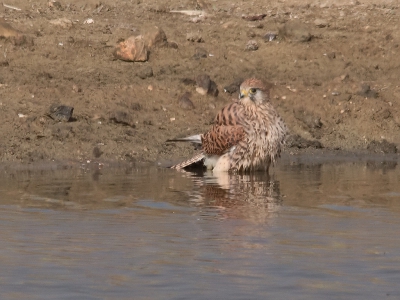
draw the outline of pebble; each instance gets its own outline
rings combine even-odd
[[[239,92],[240,86],[243,81],[243,78],[237,78],[232,83],[225,87],[224,88],[224,92],[231,94]]]
[[[195,53],[193,57],[193,58],[198,59],[203,58],[207,58],[208,56],[208,50],[207,52],[204,48],[198,47],[195,49]]]
[[[259,47],[257,42],[254,40],[249,40],[246,45],[246,46],[245,50],[248,51],[254,51],[258,50]]]
[[[54,19],[49,21],[50,24],[62,27],[62,28],[67,29],[71,28],[73,26],[73,22],[69,19],[64,17],[65,18]]]
[[[368,98],[376,98],[378,97],[378,93],[374,90],[372,90],[368,84],[361,84],[361,85],[357,93],[359,95]]]
[[[375,153],[383,153],[387,154],[391,153],[393,153],[391,154],[399,152],[395,144],[393,143],[388,142],[388,141],[384,139],[381,141],[375,141],[375,140],[370,142],[367,147],[368,150]]]
[[[99,148],[100,147],[95,146],[93,149],[93,155],[95,158],[99,158],[103,153]]]
[[[196,90],[199,94],[204,95],[208,94],[209,95],[213,95],[211,96],[217,97],[219,93],[217,86],[215,82],[211,80],[209,76],[205,74],[201,74],[196,77],[196,86],[197,84]]]
[[[314,23],[316,26],[317,27],[321,28],[328,27],[329,25],[328,21],[324,19],[316,19],[314,22]]]
[[[139,35],[140,36],[132,36],[125,40],[119,43],[116,47],[113,54],[118,59],[125,61],[137,62],[138,61],[143,62],[148,60],[148,50],[145,44],[143,37]]]
[[[48,116],[54,120],[57,121],[68,122],[71,120],[74,108],[70,106],[55,104],[54,104],[50,106],[50,107]]]
[[[181,96],[180,96],[178,100],[178,104],[182,109],[189,110],[194,109],[195,107],[193,103],[190,99],[191,94],[190,92],[186,92]]]
[[[145,40],[145,44],[148,50],[149,49],[156,47],[165,47],[169,46],[169,45],[166,34],[165,33],[162,29],[156,26],[149,28],[143,35],[143,39]],[[176,46],[178,45],[175,42]],[[173,47],[173,45],[170,46]]]
[[[195,42],[200,43],[204,42],[204,41],[202,37],[199,33],[195,33],[191,32],[189,34],[188,32],[186,36],[186,40],[187,40],[191,42]]]
[[[196,86],[197,84],[196,90],[199,94],[204,95],[206,95],[207,94],[210,87],[210,84],[211,80],[209,76],[205,74],[201,74],[196,77]]]
[[[145,79],[153,76],[153,69],[149,66],[147,66],[142,69],[138,71],[137,76],[142,79]]]
[[[268,32],[263,36],[265,37],[263,37],[265,41],[269,42],[275,40],[277,37],[277,33],[273,32]]]
[[[249,21],[256,21],[264,19],[266,16],[266,14],[257,14],[253,15],[242,15],[242,19]]]
[[[132,115],[125,111],[113,111],[115,112],[111,112],[109,116],[109,120],[115,123],[129,126],[133,128],[137,127],[136,126],[133,119]]]

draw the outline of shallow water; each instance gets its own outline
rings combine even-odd
[[[206,174],[193,174],[152,167],[144,168],[114,168],[49,169],[40,171],[3,169],[0,176],[0,299],[302,299],[400,299],[400,168],[395,161],[343,162],[307,163],[286,160],[273,169],[270,178],[261,173],[253,175],[227,175],[216,178]]]

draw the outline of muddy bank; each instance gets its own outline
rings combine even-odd
[[[292,134],[288,142],[288,153],[295,154],[299,151],[321,149],[394,154],[400,145],[400,87],[398,83],[400,33],[398,29],[400,11],[397,1],[383,1],[378,4],[360,1],[351,4],[334,1],[271,1],[267,4],[262,1],[247,2],[215,1],[142,1],[131,2],[123,1],[20,1],[9,2],[11,7],[0,6],[0,83],[0,162],[70,161],[83,162],[88,160],[134,162],[176,161],[193,153],[192,146],[164,142],[170,138],[206,131],[218,110],[237,96],[236,83],[252,75],[272,83],[271,100],[288,125]],[[155,27],[162,28],[168,43],[162,46],[151,48],[145,62],[126,62],[115,57],[115,45],[131,36],[145,35]],[[199,90],[198,76],[207,75],[214,84],[210,93]],[[203,11],[195,15],[170,12],[183,10]]]

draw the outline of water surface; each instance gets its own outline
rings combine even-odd
[[[271,177],[261,173],[250,175],[229,175],[214,177],[209,174],[194,174],[153,167],[97,168],[28,170],[2,169],[0,177],[0,299],[379,299],[400,299],[400,168],[395,161],[384,162],[374,161],[312,163],[308,162],[284,161],[272,170]]]

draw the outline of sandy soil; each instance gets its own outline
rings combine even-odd
[[[112,1],[76,0],[52,2],[33,0],[10,0],[4,3],[17,9],[0,6],[0,162],[27,162],[61,160],[83,161],[95,159],[105,161],[176,161],[193,153],[192,146],[164,142],[168,139],[202,132],[208,128],[218,110],[238,96],[223,91],[242,78],[256,76],[272,83],[271,100],[288,125],[293,136],[288,141],[288,152],[293,153],[304,147],[394,153],[400,145],[400,59],[399,52],[400,34],[399,1],[393,1],[338,1],[298,1],[294,0],[268,1],[184,0],[158,1],[140,0]],[[164,31],[171,46],[151,49],[148,62],[127,62],[114,58],[113,53],[118,41],[151,31],[155,25]],[[195,78],[205,73],[217,84],[218,96],[200,94],[196,92]],[[57,104],[73,107],[73,115],[68,121],[53,114]],[[170,10],[204,10],[204,15],[193,17]]]

